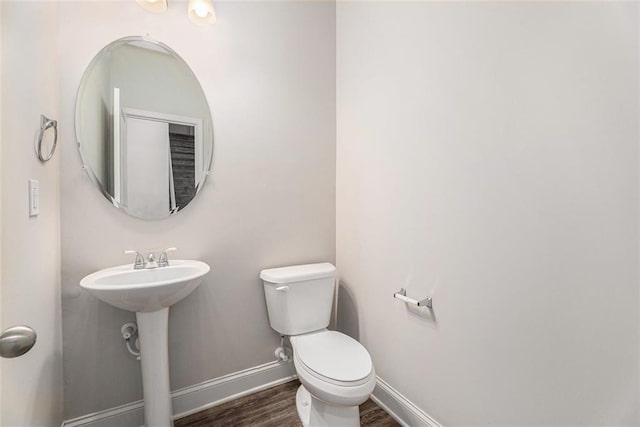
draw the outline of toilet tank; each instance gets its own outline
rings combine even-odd
[[[271,327],[282,335],[298,335],[326,328],[329,326],[335,283],[335,267],[329,263],[318,263],[261,270],[260,277],[263,281],[268,312]]]

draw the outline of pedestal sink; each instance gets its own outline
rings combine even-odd
[[[203,277],[211,268],[203,262],[191,260],[172,260],[169,266],[156,268],[135,270],[131,264],[106,269],[90,274],[81,280],[80,286],[102,301],[119,308],[135,312],[139,331],[144,400],[145,425],[156,427],[173,426],[169,378],[168,347],[168,313],[169,307],[186,297],[201,283]]]

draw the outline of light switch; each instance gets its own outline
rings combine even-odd
[[[29,181],[29,216],[33,217],[39,215],[39,181],[31,179]]]

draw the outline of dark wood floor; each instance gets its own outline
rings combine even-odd
[[[299,381],[293,381],[240,398],[212,408],[180,419],[175,421],[175,427],[230,426],[298,427],[302,425],[297,414],[295,399],[296,392],[299,385]],[[373,402],[369,400],[360,406],[361,426],[383,427],[400,426],[397,422]]]

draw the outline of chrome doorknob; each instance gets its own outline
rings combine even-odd
[[[7,329],[0,334],[0,357],[7,358],[12,358],[20,356],[29,351],[35,344],[37,337],[36,331],[27,326],[21,325],[19,326],[15,326]]]

